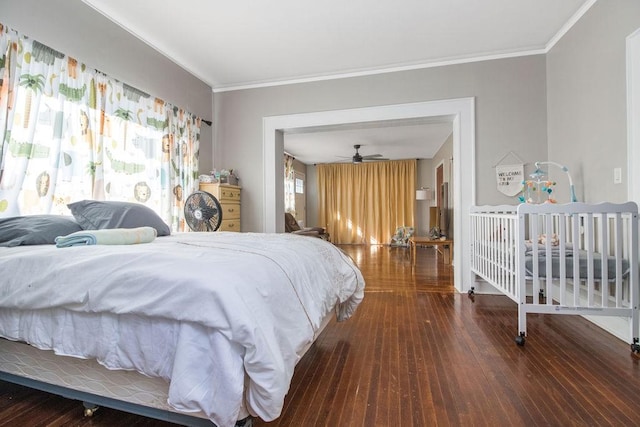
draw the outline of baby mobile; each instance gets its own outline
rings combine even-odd
[[[544,174],[537,170],[529,176],[531,179],[522,181],[523,187],[522,193],[519,197],[519,201],[522,203],[530,203],[534,204],[545,203],[555,203],[557,202],[551,195],[556,184],[556,182],[545,179]]]
[[[522,181],[523,186],[521,195],[518,198],[521,203],[531,203],[535,204],[546,203],[557,203],[556,199],[551,196],[557,183],[546,178],[547,173],[540,168],[540,164],[550,164],[559,167],[562,171],[566,172],[569,180],[570,188],[570,194],[571,202],[576,202],[575,189],[567,167],[554,162],[535,162],[536,170],[530,176],[531,179]]]

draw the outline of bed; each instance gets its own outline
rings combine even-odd
[[[231,426],[254,415],[268,421],[278,417],[296,364],[332,316],[343,321],[354,313],[364,294],[364,279],[354,262],[338,248],[324,240],[286,234],[216,232],[212,233],[179,233],[157,238],[150,243],[130,245],[96,245],[59,248],[54,245],[0,247],[0,378],[85,401],[88,408],[97,404],[188,425]]]
[[[524,345],[527,332],[527,314],[533,313],[569,315],[582,315],[592,318],[608,315],[611,323],[622,319],[628,328],[624,338],[629,340],[633,353],[640,351],[638,340],[638,222],[637,205],[632,202],[620,204],[605,203],[595,204],[574,203],[566,204],[521,204],[517,206],[474,206],[470,210],[471,271],[479,280],[490,284],[518,304],[518,325],[517,344]],[[475,291],[475,286],[468,291],[471,297]]]

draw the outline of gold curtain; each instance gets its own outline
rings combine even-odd
[[[322,164],[317,166],[319,204],[320,208],[319,223],[325,225],[332,237],[332,242],[339,244],[388,244],[397,226],[414,226],[415,187],[417,160],[399,160],[397,161],[373,162],[358,164]]]

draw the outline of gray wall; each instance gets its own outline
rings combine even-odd
[[[435,177],[435,170],[441,163],[443,166],[443,183],[448,183],[447,211],[448,219],[448,225],[447,229],[441,229],[441,232],[453,239],[454,226],[453,228],[453,210],[456,208],[453,203],[453,182],[455,178],[452,169],[453,149],[453,139],[451,135],[436,153],[432,160],[432,174],[434,174],[433,183],[434,181],[433,187],[437,193],[433,196],[436,200],[441,189],[435,187],[436,178]],[[435,207],[435,200],[433,204]]]
[[[255,89],[214,93],[214,104],[217,126],[214,137],[220,151],[216,166],[238,168],[243,184],[242,217],[243,231],[262,231],[264,201],[263,186],[264,172],[261,167],[263,160],[263,117],[312,112],[468,97],[476,97],[476,178],[477,202],[481,204],[494,204],[515,203],[515,199],[506,197],[496,190],[494,164],[510,150],[527,162],[546,158],[546,64],[544,55],[531,56],[361,77]]]
[[[320,226],[325,227],[328,225],[319,223],[319,212],[320,208],[319,203],[318,188],[317,179],[318,181],[317,172],[317,166],[313,165],[307,165],[306,171],[307,193],[306,201],[307,217],[307,226]]]
[[[569,166],[581,201],[621,201],[627,199],[627,183],[613,185],[613,167],[621,167],[627,177],[625,37],[640,26],[640,2],[633,0],[599,0],[548,54],[338,80],[219,93],[212,95],[208,86],[79,0],[0,0],[0,22],[68,54],[116,78],[217,123],[214,136],[206,125],[202,126],[201,169],[206,172],[214,167],[236,169],[243,181],[243,231],[261,231],[263,224],[262,118],[268,116],[475,96],[476,100],[476,204],[515,203],[514,199],[502,195],[496,191],[494,165],[509,150],[527,162],[526,173],[531,172],[534,161],[548,158]],[[564,175],[550,168],[558,184],[558,199],[563,197]],[[216,140],[215,154],[210,143],[212,137]],[[307,179],[314,179],[313,173],[308,173]],[[215,166],[211,157],[217,154]]]
[[[27,36],[73,57],[86,64],[103,72],[112,77],[180,107],[209,121],[213,118],[213,94],[209,86],[117,25],[100,14],[80,0],[0,0],[0,22],[5,25]],[[204,123],[201,129],[201,170],[207,172],[212,168],[212,129]]]
[[[554,47],[547,55],[548,107],[548,136],[549,144],[548,159],[567,165],[571,174],[576,188],[579,201],[594,202],[602,201],[621,202],[627,200],[627,119],[625,38],[640,27],[640,0],[599,0]],[[622,168],[623,184],[613,184],[613,170],[616,166]],[[567,184],[566,177],[555,168],[548,171],[558,180],[558,186]],[[559,196],[564,189],[558,187]]]

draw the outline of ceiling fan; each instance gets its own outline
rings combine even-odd
[[[388,160],[387,158],[383,158],[381,154],[362,155],[358,152],[361,146],[357,144],[353,146],[356,150],[355,154],[351,157],[351,160],[353,164],[358,164],[367,161],[377,161]]]

